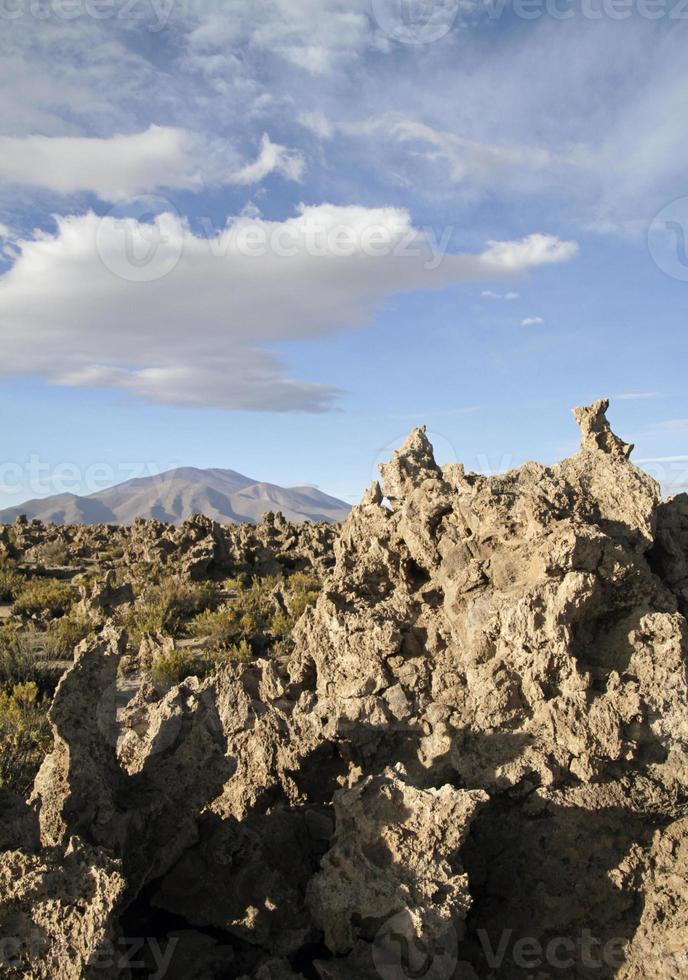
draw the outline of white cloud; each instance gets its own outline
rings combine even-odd
[[[545,322],[543,318],[538,316],[524,318],[521,322],[521,326],[525,327],[537,325],[541,325]]]
[[[517,292],[511,291],[504,293],[499,293],[493,290],[485,290],[481,292],[481,297],[492,300],[514,301],[520,298],[520,294]]]
[[[303,170],[303,160],[299,154],[271,141],[267,135],[263,135],[259,157],[253,163],[241,165],[234,150],[221,140],[211,139],[177,128],[151,125],[146,131],[132,134],[117,134],[107,138],[62,136],[0,137],[0,179],[10,184],[34,186],[65,194],[90,192],[107,201],[121,200],[158,189],[175,188],[198,191],[208,184],[230,184],[245,185],[257,183],[274,171],[291,180],[300,180]]]
[[[507,242],[491,241],[487,243],[489,247],[484,254],[485,261],[493,263],[498,267],[504,269],[512,268],[516,271],[526,265],[539,265],[559,262],[571,259],[578,253],[579,247],[577,243],[572,241],[563,241],[551,235],[539,234],[532,234],[520,240]]]
[[[0,239],[6,239],[10,238],[11,233],[9,227],[0,221]]]
[[[224,182],[239,185],[250,185],[260,182],[273,172],[277,172],[286,178],[293,181],[300,181],[303,175],[305,163],[301,155],[271,141],[267,134],[263,134],[260,155],[254,163],[248,164],[235,173],[227,175]]]
[[[324,206],[301,207],[297,216],[275,223],[248,215],[234,219],[213,239],[199,238],[171,214],[159,215],[153,223],[88,214],[59,219],[56,233],[17,243],[22,252],[11,269],[0,279],[0,373],[40,375],[56,384],[119,388],[150,400],[185,405],[213,405],[236,409],[321,411],[330,406],[337,393],[330,385],[290,378],[268,345],[367,325],[382,301],[398,291],[435,288],[462,282],[506,279],[548,262],[563,261],[575,254],[575,245],[539,233],[517,242],[491,242],[482,254],[437,254],[402,209]]]

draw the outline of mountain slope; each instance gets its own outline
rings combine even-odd
[[[284,488],[271,484],[257,481],[231,470],[186,467],[168,471],[159,475],[134,479],[86,497],[64,494],[34,500],[0,511],[0,523],[11,523],[19,514],[57,524],[74,523],[93,524],[97,523],[130,524],[137,518],[154,519],[177,524],[198,512],[225,524],[246,522],[255,524],[266,511],[281,511],[288,520],[298,522],[306,520],[336,523],[345,519],[350,509],[349,505],[310,486]]]

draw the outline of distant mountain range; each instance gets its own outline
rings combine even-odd
[[[61,524],[130,524],[137,518],[155,519],[176,524],[197,513],[203,514],[221,523],[256,523],[266,511],[279,511],[290,521],[325,521],[331,523],[341,522],[348,516],[351,506],[308,485],[285,488],[251,479],[231,470],[187,468],[173,469],[160,475],[133,479],[111,488],[88,496],[62,494],[34,500],[0,511],[0,523],[11,523],[21,514],[47,522]]]

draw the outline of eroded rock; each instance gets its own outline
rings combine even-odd
[[[601,402],[575,412],[583,433],[581,451],[552,467],[531,463],[492,478],[436,463],[424,429],[412,432],[342,527],[331,558],[317,530],[299,542],[277,517],[228,536],[201,519],[176,530],[149,522],[128,541],[130,561],[164,564],[183,539],[186,575],[239,561],[267,568],[277,545],[297,556],[307,546],[330,571],[317,604],[298,621],[291,658],[224,664],[204,681],[191,678],[163,693],[143,678],[124,711],[117,705],[122,646],[115,631],[82,648],[58,690],[51,713],[56,746],[37,779],[31,803],[40,821],[40,847],[25,811],[2,834],[0,918],[12,916],[18,933],[43,932],[53,968],[75,977],[92,951],[131,921],[156,921],[159,934],[180,939],[175,977],[198,957],[197,977],[234,975],[266,980],[318,975],[324,980],[396,979],[412,972],[435,979],[552,976],[552,956],[568,956],[564,976],[676,977],[688,919],[685,801],[688,788],[687,551],[685,500],[660,503],[657,484],[629,461],[630,447],[612,433]],[[60,893],[35,904],[50,880]],[[152,662],[162,640],[140,654]],[[530,944],[531,966],[523,966],[523,943]],[[647,957],[653,939],[663,955]]]

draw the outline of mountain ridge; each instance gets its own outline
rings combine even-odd
[[[351,509],[349,504],[308,485],[285,487],[248,477],[234,470],[217,468],[178,467],[160,474],[133,478],[101,491],[86,495],[66,493],[31,499],[0,511],[0,523],[11,523],[20,515],[54,524],[130,524],[138,518],[162,520],[177,525],[198,512],[223,524],[256,523],[266,511],[281,511],[286,519],[294,522],[319,521],[338,523],[344,520]]]

